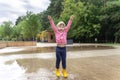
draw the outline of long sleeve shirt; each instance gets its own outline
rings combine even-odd
[[[58,44],[67,44],[67,33],[69,30],[72,23],[72,20],[70,18],[67,25],[62,32],[58,31],[58,30],[54,23],[53,19],[51,19],[50,22],[52,29],[54,30],[56,42]]]

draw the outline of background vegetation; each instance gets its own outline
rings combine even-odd
[[[47,10],[44,11],[37,14],[35,14],[32,12],[26,12],[26,15],[24,16],[19,16],[16,21],[14,26],[10,21],[3,22],[0,26],[0,40],[10,40],[14,41],[29,40],[35,40],[38,33],[45,30],[51,30],[51,28],[49,22],[47,18],[47,15],[51,15],[53,18],[55,22],[56,25],[58,21],[63,20],[67,25],[67,23],[71,14],[75,16],[75,20],[74,18],[73,23],[70,30],[68,34],[68,39],[73,39],[74,42],[95,42],[95,37],[97,40],[97,42],[109,42],[116,43],[120,42],[120,0],[50,0],[51,2],[47,9]]]

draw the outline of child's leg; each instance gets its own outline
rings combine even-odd
[[[60,77],[60,73],[59,68],[61,58],[60,51],[61,51],[59,47],[56,47],[56,76],[59,77]]]
[[[66,47],[64,47],[62,53],[61,58],[62,56],[62,65],[63,69],[66,69]]]
[[[66,69],[66,47],[64,47],[62,53],[62,57],[61,55],[62,59],[62,66],[63,68],[62,73],[65,78],[67,78],[68,75]]]
[[[56,47],[56,69],[59,69],[60,61],[61,60],[60,51],[59,47]]]

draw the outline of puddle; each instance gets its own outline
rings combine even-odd
[[[55,52],[55,48],[57,47],[54,46],[50,46],[52,47],[25,47],[25,49],[23,48],[11,48],[11,47],[7,49],[7,48],[1,50],[0,52],[0,56],[12,55],[19,54],[27,54],[40,53],[44,53]],[[77,46],[79,45],[75,46],[68,46],[68,44],[66,48],[68,52],[69,51],[79,51],[94,50],[102,50],[111,49],[115,49],[115,48],[111,46],[97,45],[81,45]]]
[[[73,70],[72,74],[71,72],[68,72],[68,76],[69,75],[67,79],[65,79],[61,76],[59,79],[57,78],[56,78],[54,70],[55,66],[55,47],[51,46],[53,47],[32,47],[25,49],[27,50],[16,52],[12,52],[12,51],[16,51],[14,49],[20,50],[16,48],[12,49],[11,50],[11,53],[6,53],[2,54],[0,52],[0,80],[77,80],[79,79],[79,75],[78,77],[77,74],[74,74],[74,70]],[[78,60],[77,59],[89,57],[104,56],[116,55],[120,55],[120,50],[117,50],[112,47],[108,46],[99,46],[91,45],[89,46],[67,46],[67,60],[74,59]],[[76,66],[73,66],[74,69]],[[9,52],[10,52],[10,50],[8,50]],[[106,50],[109,49],[111,50]],[[7,74],[7,78],[6,76]],[[77,79],[76,78],[77,76]]]
[[[37,59],[32,59],[34,60],[28,59],[18,59],[20,60],[10,61],[6,62],[5,65],[0,65],[0,79],[3,80],[9,80],[7,79],[12,80],[64,80],[63,76],[62,78],[62,76],[58,79],[55,75],[54,69],[51,69],[50,66],[52,67],[52,65],[50,65],[47,63],[45,62],[48,62],[43,60]],[[66,80],[74,80],[76,76],[75,75],[75,74],[68,73],[68,75],[69,75],[67,79],[65,79]],[[47,68],[44,67],[48,66],[47,67]],[[35,68],[35,72],[34,70]],[[7,74],[7,78],[6,76]],[[41,65],[43,66],[40,66]],[[45,68],[42,68],[43,67]]]
[[[16,61],[13,62],[9,65],[0,64],[0,80],[9,80],[7,79],[11,80],[14,80],[19,77],[23,75],[25,72],[25,71],[22,67],[18,65]],[[6,77],[6,75],[7,75],[7,76]]]
[[[69,75],[67,79],[63,78],[63,76],[62,76],[59,78],[57,78],[54,71],[51,71],[45,68],[41,68],[35,73],[28,73],[23,76],[25,77],[24,80],[76,80],[75,79],[76,75],[72,74],[67,73],[69,74],[67,75]],[[27,79],[25,79],[25,78],[26,78]],[[17,79],[16,78],[16,80],[17,80]],[[23,79],[22,78],[22,80],[23,80]]]
[[[0,53],[5,53],[14,52],[23,51],[24,49],[24,48],[12,47],[5,47],[7,48],[0,49]]]
[[[111,46],[97,45],[84,45],[80,46],[68,46],[66,47],[67,51],[77,51],[90,50],[100,50],[109,49],[113,49],[115,48]],[[25,52],[32,53],[42,53],[55,52],[55,48],[57,47],[52,46],[50,47],[37,47],[29,48],[26,50],[25,51]]]

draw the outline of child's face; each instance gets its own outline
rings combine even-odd
[[[63,31],[65,27],[64,24],[60,24],[59,26],[58,24],[58,29],[59,31]]]

